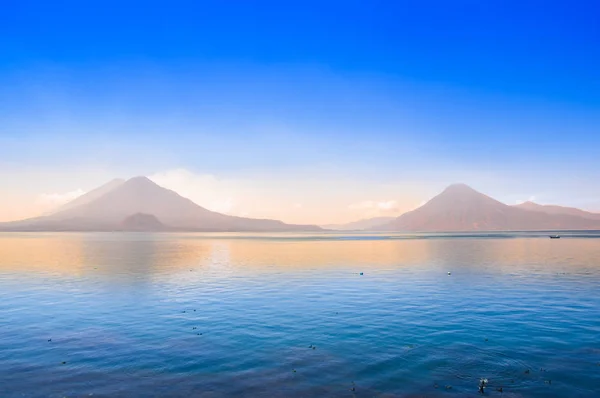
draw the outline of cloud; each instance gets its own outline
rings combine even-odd
[[[521,204],[527,202],[535,202],[536,197],[534,196],[530,196],[528,199],[524,200],[516,200],[516,204]]]
[[[57,207],[67,203],[86,193],[81,188],[76,190],[64,193],[44,193],[40,194],[37,201],[39,205],[46,207]]]
[[[393,210],[397,208],[397,202],[394,200],[388,200],[390,201],[378,202],[376,207],[382,210]]]
[[[368,200],[364,201],[355,203],[349,205],[347,209],[358,211],[360,217],[367,218],[388,215],[386,216],[392,215],[398,213],[399,209],[399,203],[395,200],[383,200],[379,201],[375,200]]]
[[[214,201],[208,205],[207,205],[209,209],[220,213],[231,213],[234,207],[234,203],[232,198],[226,198],[225,200],[219,201]]]
[[[388,210],[396,210],[398,206],[397,201],[393,200],[381,201],[375,201],[370,200],[356,203],[348,205],[348,209],[367,209]]]
[[[199,173],[183,168],[163,170],[147,177],[161,186],[174,191],[201,206],[210,210],[235,216],[274,219],[290,223],[305,224],[328,224],[349,222],[357,219],[384,216],[397,216],[408,210],[419,201],[399,201],[406,189],[399,189],[391,186],[367,183],[365,188],[356,190],[357,180],[352,178],[331,179],[327,177],[322,179],[309,178],[303,174],[291,174],[273,175],[265,171],[244,173],[237,176],[206,173]],[[371,196],[364,197],[364,192],[370,192]],[[330,189],[334,182],[336,190]]]
[[[239,210],[236,205],[235,195],[228,182],[220,179],[213,175],[209,174],[197,174],[185,169],[174,169],[153,174],[148,178],[157,184],[165,188],[172,190],[185,197],[191,200],[197,204],[210,210],[222,213],[238,215]]]

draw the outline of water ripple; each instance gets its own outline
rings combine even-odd
[[[326,397],[477,397],[480,377],[490,380],[486,395],[508,397],[600,397],[600,248],[593,233],[570,232],[557,242],[539,234],[434,235],[285,235],[281,236],[214,234],[0,234],[0,397],[178,397],[183,396]]]

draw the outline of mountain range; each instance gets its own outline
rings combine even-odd
[[[396,217],[379,217],[361,220],[346,224],[324,226],[287,224],[278,220],[246,218],[227,215],[208,210],[170,190],[161,187],[145,177],[137,177],[127,180],[116,179],[79,197],[45,216],[19,221],[0,224],[0,230],[5,231],[153,231],[276,232],[338,230],[393,231],[404,232],[457,232],[480,231],[600,230],[600,214],[588,212],[574,208],[538,204],[530,202],[509,206],[479,192],[464,184],[453,184],[419,208]]]
[[[214,212],[204,208],[170,190],[161,187],[145,177],[136,177],[126,181],[114,180],[78,198],[48,215],[20,221],[0,224],[0,230],[9,231],[184,231],[248,231],[265,232],[288,231],[318,231],[323,229],[314,225],[299,225],[287,224],[277,220],[237,217]]]
[[[331,230],[348,231],[355,231],[364,230],[380,226],[386,223],[393,221],[396,217],[387,217],[384,216],[380,217],[367,218],[348,223],[342,224],[337,224],[321,225],[322,228]]]
[[[549,214],[560,215],[569,215],[591,219],[600,220],[600,214],[590,212],[575,208],[552,205],[542,205],[529,201],[513,206],[521,209],[540,212]]]
[[[583,230],[589,230],[600,229],[600,215],[586,212],[578,209],[532,204],[512,206],[507,205],[479,192],[464,184],[453,184],[419,208],[404,214],[387,223],[370,228],[370,230],[385,231],[428,232],[504,231]]]

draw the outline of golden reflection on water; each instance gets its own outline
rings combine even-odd
[[[382,240],[298,240],[289,235],[283,235],[286,239],[256,239],[255,235],[230,239],[225,235],[208,238],[192,234],[20,234],[0,234],[0,273],[45,273],[78,276],[93,272],[110,274],[119,273],[147,274],[187,272],[200,267],[226,267],[242,273],[246,270],[280,271],[312,268],[368,268],[424,266],[435,267],[490,267],[499,272],[509,272],[531,266],[544,268],[550,271],[564,271],[565,267],[574,272],[598,267],[600,256],[600,240],[578,238],[555,240],[544,238],[484,239],[459,238]]]
[[[41,236],[37,237],[29,235],[9,234],[0,234],[0,272],[26,272],[30,273],[47,272],[66,274],[79,275],[83,273],[83,247],[81,240],[74,236],[67,239],[61,236]]]

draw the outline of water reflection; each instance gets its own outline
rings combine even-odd
[[[144,277],[204,270],[227,273],[233,268],[239,273],[254,272],[280,272],[325,269],[346,269],[363,270],[373,267],[379,270],[410,267],[446,270],[466,269],[498,273],[511,273],[516,271],[586,273],[597,269],[600,256],[600,245],[596,239],[563,239],[558,241],[542,238],[491,239],[463,239],[457,238],[388,240],[359,239],[347,240],[303,240],[301,235],[289,235],[285,239],[269,238],[258,239],[256,235],[225,235],[208,238],[191,234],[98,234],[0,234],[0,273],[42,273],[54,275],[84,276],[91,273],[108,276],[112,275]]]
[[[595,397],[600,382],[598,340],[600,329],[600,245],[598,239],[517,237],[509,239],[453,237],[394,239],[384,236],[281,235],[269,237],[257,234],[235,235],[106,233],[102,234],[0,234],[0,370],[0,396],[108,396],[346,396],[356,381],[356,396],[476,396],[480,376],[506,387],[504,396],[552,397]]]

